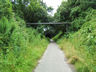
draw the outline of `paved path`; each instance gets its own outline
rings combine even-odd
[[[41,60],[40,60],[38,65],[34,71],[35,72],[73,72],[68,64],[67,65],[66,59],[64,54],[58,47],[55,43],[50,43],[48,46],[48,47],[45,53],[44,54],[44,55]]]

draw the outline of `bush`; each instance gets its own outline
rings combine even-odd
[[[5,17],[10,18],[13,16],[12,8],[12,4],[11,4],[10,0],[0,0],[0,19],[5,16]]]
[[[16,22],[14,19],[14,18],[11,20],[9,20],[5,17],[1,19],[0,22],[0,72],[30,72],[34,69],[37,64],[38,59],[41,57],[48,43],[46,40],[47,39],[42,38],[44,39],[41,39],[41,35],[40,34],[39,35],[37,31],[31,28],[26,28],[24,23],[23,20],[18,21],[18,18]],[[22,25],[20,24],[23,23]]]
[[[71,37],[67,38],[62,41],[63,40],[59,41],[62,43],[60,45],[63,50],[64,48],[64,50],[66,54],[69,59],[73,59],[71,60],[72,62],[71,62],[72,64],[74,60],[76,57],[77,61],[75,61],[74,64],[78,72],[96,72],[96,60],[95,62],[96,58],[96,10],[91,9],[90,13],[86,16],[86,20],[84,24],[82,25],[80,30],[79,30],[73,34],[71,34]],[[73,58],[74,56],[75,58]]]

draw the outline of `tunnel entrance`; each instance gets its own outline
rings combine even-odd
[[[50,22],[48,23],[27,23],[27,27],[32,27],[36,29],[37,31],[38,29],[38,33],[39,32],[43,35],[44,35],[49,38],[52,38],[56,35],[61,31],[63,32],[61,33],[69,31],[68,30],[68,28],[70,24],[70,22],[58,22],[60,23],[53,22],[55,23]]]

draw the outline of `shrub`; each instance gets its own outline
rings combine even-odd
[[[60,45],[62,49],[64,49],[65,52],[68,58],[71,59],[72,63],[71,61],[72,64],[73,62],[78,72],[96,72],[96,60],[95,62],[96,58],[96,10],[91,9],[90,14],[88,11],[88,16],[87,14],[85,22],[81,27],[81,29],[76,32],[75,33],[70,35],[69,38],[67,38],[62,41],[63,40],[59,41],[62,43]],[[74,62],[74,59],[76,59],[72,57],[76,57],[77,60],[78,58],[78,60]]]
[[[8,18],[11,18],[13,15],[12,9],[12,5],[10,1],[11,0],[0,0],[0,18],[4,17],[4,16]]]
[[[0,22],[0,72],[31,72],[35,67],[39,58],[41,57],[46,47],[48,42],[47,43],[46,39],[41,39],[41,35],[40,34],[39,35],[37,31],[31,28],[27,28],[25,27],[25,23],[23,21],[23,20],[18,21],[18,18],[16,22],[16,20],[14,20],[14,18],[11,20],[9,20],[5,17],[1,19]],[[21,24],[22,22],[23,24]]]

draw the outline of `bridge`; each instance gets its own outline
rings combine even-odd
[[[26,23],[27,27],[32,27],[30,26],[37,27],[41,25],[45,25],[46,27],[46,25],[51,26],[54,28],[55,26],[55,28],[59,28],[63,30],[67,30],[65,31],[68,32],[69,27],[71,23],[72,22],[50,22],[46,23],[47,22],[43,23]],[[49,37],[52,36],[52,35],[47,32],[47,33],[44,34]],[[58,26],[63,26],[61,25],[65,26],[61,28],[61,27]],[[50,30],[48,29],[48,27],[46,31]],[[46,29],[46,28],[45,27],[45,29]]]
[[[47,23],[27,23],[26,22],[27,26],[36,25],[62,25],[71,24],[71,22],[56,22],[58,23],[54,22],[49,22]]]

